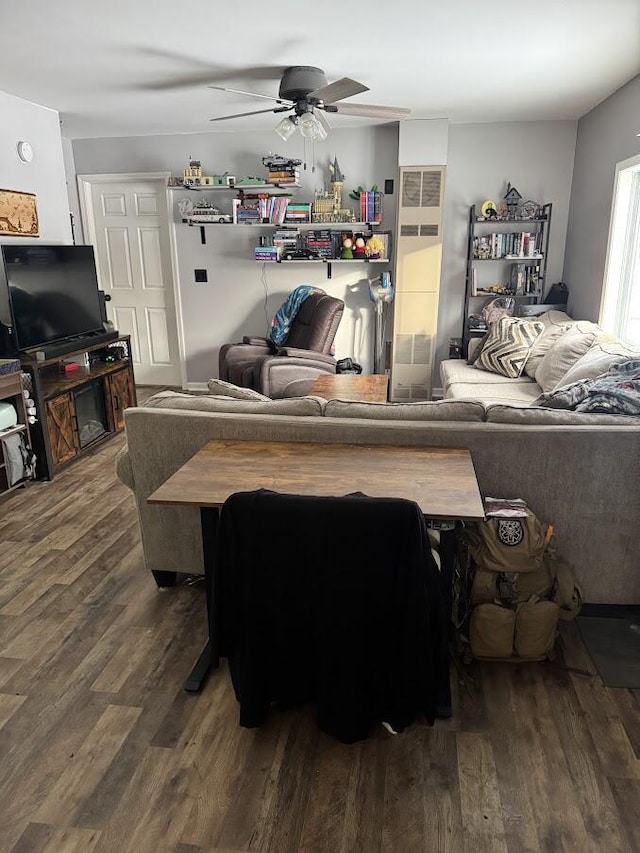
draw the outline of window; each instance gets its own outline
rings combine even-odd
[[[600,325],[632,345],[640,345],[640,156],[617,164],[604,286],[600,315]]]

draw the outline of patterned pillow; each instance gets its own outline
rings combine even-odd
[[[474,366],[478,368],[497,373],[509,378],[517,378],[521,376],[533,345],[543,333],[545,328],[544,324],[538,321],[509,317],[504,317],[494,323],[490,324],[489,331],[486,341]]]

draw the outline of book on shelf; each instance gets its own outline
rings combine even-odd
[[[541,254],[542,248],[542,232],[514,232],[510,233],[495,233],[479,236],[474,236],[472,247],[472,258],[477,259],[524,258],[537,256]]]
[[[359,214],[361,222],[366,222],[378,224],[382,223],[382,205],[383,193],[370,191],[361,191],[359,205]]]
[[[272,262],[278,261],[280,252],[279,248],[273,245],[269,245],[265,246],[258,246],[254,248],[255,261]]]

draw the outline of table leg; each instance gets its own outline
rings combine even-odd
[[[445,640],[451,656],[451,641],[453,636],[452,625],[453,583],[457,546],[458,525],[454,522],[433,522],[429,525],[439,530],[440,534],[439,554],[440,558],[440,572],[446,617]],[[452,714],[451,694],[450,685],[446,683],[437,699],[436,717],[441,718],[449,718]]]
[[[207,620],[209,639],[192,670],[185,684],[184,689],[189,692],[197,692],[201,690],[211,669],[217,669],[219,665],[219,648],[217,634],[217,620],[214,613],[215,605],[215,548],[219,510],[214,507],[201,507],[200,511],[206,598],[207,610]]]

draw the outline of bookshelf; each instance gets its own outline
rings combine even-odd
[[[517,216],[499,219],[486,219],[480,216],[476,206],[472,205],[469,210],[462,340],[462,352],[466,356],[470,338],[486,334],[486,327],[474,325],[469,319],[490,299],[502,296],[513,296],[519,303],[532,304],[541,304],[545,291],[552,210],[552,204],[548,203],[542,206],[540,215],[534,219]],[[488,288],[502,287],[504,292]]]

